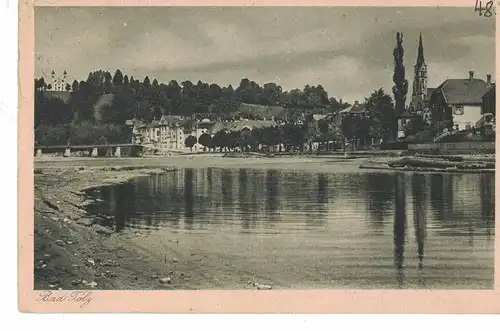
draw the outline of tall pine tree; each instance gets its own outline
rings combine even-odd
[[[406,97],[408,90],[408,82],[405,78],[405,69],[403,61],[404,56],[403,39],[403,33],[398,32],[396,36],[396,45],[393,52],[395,66],[394,68],[393,83],[394,81],[393,91],[395,103],[395,113],[391,121],[391,140],[395,140],[397,133],[397,119],[405,110]]]

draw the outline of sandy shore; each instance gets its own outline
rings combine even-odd
[[[267,158],[239,158],[221,157],[222,155],[199,154],[201,155],[185,155],[161,157],[121,158],[100,158],[78,157],[65,158],[61,157],[39,157],[35,158],[35,168],[42,169],[56,168],[103,167],[107,168],[114,167],[131,167],[144,168],[171,167],[188,168],[211,167],[237,167],[241,166],[250,167],[257,167],[262,166],[271,167],[275,166],[280,167],[284,164],[292,164],[300,169],[301,165],[310,164],[323,164],[327,161],[358,161],[371,158],[372,157],[353,159],[347,159],[342,156],[318,157],[313,156],[309,157],[294,156]]]
[[[134,247],[132,242],[126,240],[127,234],[116,234],[95,224],[97,218],[87,214],[83,208],[84,198],[81,193],[82,190],[92,187],[122,182],[138,176],[144,176],[154,173],[173,170],[168,168],[123,170],[118,168],[113,170],[94,168],[73,168],[62,162],[60,167],[40,168],[35,165],[35,289],[76,289],[80,288],[97,289],[106,289],[161,288],[160,284],[150,277],[165,273],[165,268],[175,266],[166,264],[161,266],[146,263],[145,254]],[[178,281],[174,286],[180,286]]]

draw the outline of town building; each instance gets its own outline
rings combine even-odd
[[[482,116],[480,120],[476,123],[476,127],[481,129],[484,134],[493,134],[496,130],[496,125],[495,121],[496,117],[496,84],[494,83],[488,91],[483,95],[482,100]]]
[[[185,144],[187,137],[192,136],[199,138],[198,133],[202,131],[197,130],[197,124],[194,120],[180,116],[173,116],[170,115],[166,116],[162,116],[157,125],[159,129],[159,147],[163,149],[172,150],[186,150],[187,148]],[[199,146],[199,143],[192,147],[196,150]]]
[[[154,120],[147,124],[138,120],[127,120],[126,125],[132,127],[132,142],[160,149],[164,151],[197,151],[206,148],[198,142],[199,138],[204,134],[208,134],[212,137],[219,131],[224,130],[228,132],[233,131],[242,131],[246,130],[251,131],[257,128],[261,128],[278,125],[277,121],[269,120],[252,120],[244,119],[229,121],[212,121],[207,118],[197,121],[193,119],[179,116],[173,116],[168,115],[160,117],[160,120]],[[197,142],[193,147],[186,146],[186,139],[190,136],[195,137]]]
[[[360,103],[357,101],[355,101],[354,104],[347,107],[338,112],[338,114],[341,117],[345,116],[349,114],[354,115],[362,115],[366,113],[366,104],[364,103]]]
[[[368,113],[367,107],[365,103],[360,103],[357,101],[355,101],[354,104],[349,106],[338,112],[336,116],[333,120],[337,125],[341,126],[343,118],[348,115],[352,115],[361,117],[367,115]],[[365,144],[372,145],[377,145],[381,143],[382,139],[380,138],[376,138],[372,137],[369,142],[365,142]],[[356,147],[360,146],[361,140],[357,139],[353,142]],[[346,139],[344,142],[347,146],[348,143]]]
[[[497,84],[493,83],[490,88],[482,97],[482,114],[491,114],[496,115],[496,85]]]
[[[260,129],[292,123],[298,125],[306,123],[306,115],[295,113],[291,117],[286,108],[279,106],[270,106],[242,104],[234,115],[222,118],[205,114],[199,114],[189,118],[180,116],[164,115],[159,120],[155,119],[148,123],[133,119],[125,122],[131,129],[134,143],[145,145],[155,149],[160,152],[181,151],[199,151],[207,148],[198,142],[203,134],[207,134],[213,138],[217,132],[224,131],[251,132],[256,129]],[[333,123],[333,115],[325,113],[313,113],[308,116],[315,122],[323,119]],[[186,146],[187,140],[191,135],[197,142],[192,146]],[[365,107],[356,103],[354,112],[359,111],[358,107]]]
[[[459,130],[465,130],[473,128],[482,117],[483,109],[483,96],[492,88],[491,75],[487,75],[486,81],[474,77],[474,72],[470,70],[468,78],[458,79],[447,79],[440,85],[436,89],[431,95],[429,103],[433,112],[443,112],[446,118],[452,119],[454,127]]]
[[[410,121],[414,120],[416,116],[422,116],[421,114],[414,112],[410,112],[406,111],[404,112],[398,116],[397,121],[397,138],[404,138],[406,134],[405,130]]]

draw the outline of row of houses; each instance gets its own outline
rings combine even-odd
[[[136,120],[127,121],[127,125],[132,126],[133,139],[132,143],[135,143],[156,148],[167,151],[186,151],[190,150],[195,151],[201,150],[205,147],[199,143],[199,139],[203,134],[207,134],[212,137],[218,132],[222,130],[233,131],[242,131],[245,129],[252,130],[256,128],[260,128],[274,126],[282,124],[281,122],[271,118],[262,120],[253,120],[241,118],[237,120],[225,120],[215,121],[207,118],[198,121],[193,119],[180,116],[172,116],[163,116],[158,120],[154,120],[150,123],[146,123]],[[190,136],[195,137],[197,142],[194,146],[186,146],[186,139]]]
[[[461,78],[447,79],[436,88],[427,88],[421,99],[416,102],[414,98],[407,111],[400,115],[398,119],[398,138],[404,137],[404,128],[408,121],[417,116],[421,116],[423,120],[429,123],[432,121],[431,111],[449,111],[452,116],[454,128],[457,130],[469,130],[473,128],[478,128],[488,125],[494,126],[494,119],[496,115],[496,84],[491,82],[491,75],[487,75],[486,80],[474,77],[474,72],[470,70],[468,78]],[[339,113],[341,114],[357,114],[361,115],[366,113],[366,104],[356,102]]]
[[[194,118],[169,115],[162,116],[159,120],[155,119],[148,123],[136,119],[127,121],[125,124],[132,128],[132,143],[138,144],[166,151],[198,151],[206,148],[198,141],[203,134],[207,134],[212,137],[218,132],[223,130],[228,131],[238,131],[259,129],[267,127],[279,126],[290,122],[283,116],[275,117],[275,110],[272,111],[259,114],[260,119],[250,119],[245,117],[244,114],[236,119],[229,120],[204,118],[200,120]],[[327,114],[312,114],[312,120],[316,122],[323,119],[333,120],[331,116]],[[186,146],[186,139],[190,136],[196,137],[196,144],[193,146]],[[299,125],[305,122],[306,115],[303,114],[292,121]],[[256,108],[261,108],[257,104]]]

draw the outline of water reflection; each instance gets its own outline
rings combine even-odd
[[[121,190],[116,190],[111,196],[116,197],[112,200],[114,200],[115,209],[114,210],[114,218],[115,228],[117,232],[121,231],[125,227],[126,221],[129,215],[134,212],[135,206],[135,193],[134,195],[135,188],[131,183],[126,183]]]
[[[194,185],[195,185],[194,180],[194,173],[193,169],[185,169],[184,180],[184,193],[185,215],[185,221],[187,227],[191,227],[193,221],[194,211],[195,198]]]
[[[479,180],[480,185],[479,194],[480,192],[481,215],[486,221],[487,238],[491,240],[491,231],[494,227],[493,223],[494,219],[491,215],[494,215],[495,205],[495,181],[494,176],[489,176],[483,175]]]
[[[405,174],[397,174],[395,180],[395,194],[396,192],[395,201],[394,224],[394,259],[398,274],[398,284],[403,286],[404,278],[404,254],[406,227],[406,201]]]
[[[278,194],[279,186],[280,185],[279,180],[280,180],[278,171],[273,169],[266,172],[266,204],[268,212],[272,213],[278,210],[279,206]]]
[[[419,269],[423,269],[424,255],[424,250],[426,234],[426,219],[425,221],[427,210],[427,194],[426,196],[427,186],[426,179],[425,175],[419,174],[414,174],[412,179],[413,209],[413,215],[414,229],[416,238],[419,263]]]
[[[183,219],[186,223],[203,222],[212,215],[222,212],[251,220],[255,214],[260,219],[274,215],[279,217],[281,213],[296,212],[318,219],[330,219],[341,203],[345,208],[356,207],[358,213],[376,229],[382,229],[392,213],[395,232],[400,233],[406,218],[406,209],[411,207],[417,242],[421,242],[422,250],[426,224],[429,219],[437,227],[448,230],[438,233],[442,235],[492,236],[494,229],[494,176],[469,177],[465,175],[417,174],[380,174],[372,173],[352,174],[310,174],[306,176],[293,173],[285,173],[277,170],[227,169],[185,169],[178,172],[139,178],[129,183],[89,190],[87,195],[96,202],[87,206],[91,212],[113,216],[102,221],[105,226],[116,225],[119,231],[130,222],[137,221],[132,215],[171,215],[150,222],[157,225],[162,222]],[[352,181],[353,176],[364,178],[364,185],[350,188],[344,184]],[[369,217],[362,213],[363,209],[369,212]],[[433,214],[427,213],[429,206]],[[407,201],[408,194],[413,198]],[[305,217],[302,221],[311,221]]]
[[[370,218],[371,222],[375,229],[382,229],[386,216],[392,213],[394,198],[395,177],[391,174],[377,173],[368,173],[366,176],[366,189],[368,204],[369,202]]]
[[[318,202],[322,204],[324,204],[328,203],[328,179],[326,174],[319,174],[318,177],[317,181],[318,193]]]
[[[287,246],[282,255],[292,248],[293,256],[275,257],[294,265],[293,259],[302,256],[324,256],[324,261],[309,267],[326,275],[338,264],[352,277],[351,271],[339,257],[348,256],[353,268],[360,268],[369,274],[379,269],[363,269],[377,261],[379,268],[393,274],[394,286],[402,288],[418,283],[421,287],[445,276],[452,280],[479,276],[492,281],[493,270],[494,202],[495,198],[494,175],[379,173],[315,173],[284,171],[273,169],[186,169],[165,174],[138,178],[129,183],[89,190],[88,197],[95,201],[88,206],[89,212],[99,215],[103,225],[113,227],[118,232],[128,227],[140,229],[158,229],[169,228],[186,231],[203,230],[216,236],[220,233],[244,234],[243,242],[255,240],[250,247],[258,247],[269,239],[269,246],[277,245],[272,251],[266,250],[266,254],[279,254],[281,246]],[[223,254],[225,248],[216,243],[210,243]],[[475,275],[474,267],[484,270]],[[271,237],[261,237],[262,232]]]

